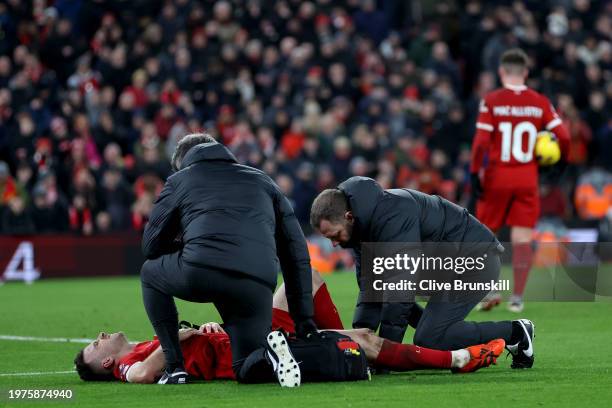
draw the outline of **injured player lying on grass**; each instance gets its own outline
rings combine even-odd
[[[324,282],[318,273],[313,272],[313,288],[314,320],[321,331],[335,331],[349,337],[363,349],[371,366],[396,371],[409,371],[423,369],[449,369],[457,373],[472,372],[495,363],[496,359],[503,351],[505,343],[500,339],[458,350],[447,351],[435,350],[408,344],[402,344],[383,339],[368,329],[344,330],[336,308]],[[75,361],[77,373],[84,381],[109,381],[116,380],[135,383],[154,383],[162,376],[165,362],[162,350],[157,340],[131,344],[122,332],[109,334],[102,332],[98,337],[78,353]],[[230,342],[221,324],[211,322],[202,325],[198,328],[184,328],[179,331],[179,338],[185,361],[185,368],[191,379],[209,380],[216,379],[234,379]],[[274,296],[272,327],[290,333],[295,330],[289,314],[283,285],[281,285]]]

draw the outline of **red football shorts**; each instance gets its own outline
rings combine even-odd
[[[486,175],[483,185],[484,192],[482,197],[478,200],[476,208],[476,217],[495,233],[504,225],[534,228],[539,218],[540,212],[540,204],[537,177],[535,183],[527,178],[534,177],[527,172],[513,171],[502,172],[497,171],[492,174]]]
[[[275,330],[281,329],[289,333],[295,333],[295,325],[289,313],[289,312],[279,309],[273,307],[272,314],[272,329]]]

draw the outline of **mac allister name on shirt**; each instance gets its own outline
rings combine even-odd
[[[493,111],[494,116],[503,116],[526,117],[535,117],[540,118],[543,114],[543,109],[535,106],[512,106],[507,105],[503,106],[494,106]]]

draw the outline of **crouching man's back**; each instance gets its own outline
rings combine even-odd
[[[178,206],[181,210],[181,225],[183,232],[183,260],[192,264],[231,270],[253,276],[275,286],[279,266],[276,252],[275,233],[277,220],[276,215],[283,198],[271,179],[261,171],[236,163],[232,154],[221,143],[212,146],[198,145],[189,152],[185,159],[184,168],[170,178],[176,187]]]

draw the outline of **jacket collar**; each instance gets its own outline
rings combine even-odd
[[[181,164],[181,169],[185,168],[197,162],[204,161],[211,161],[216,160],[233,162],[237,162],[236,157],[231,153],[227,147],[217,142],[213,142],[209,143],[205,143],[199,144],[191,148],[185,156]]]

